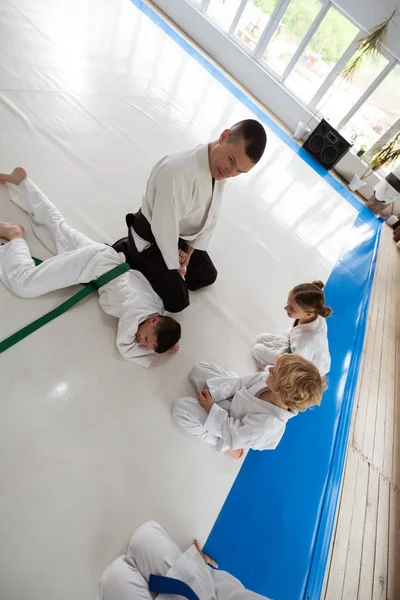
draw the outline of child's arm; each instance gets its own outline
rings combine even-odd
[[[231,398],[238,391],[242,388],[252,384],[253,380],[260,377],[259,373],[253,374],[255,373],[242,377],[232,373],[230,376],[218,376],[207,379],[207,386],[215,402],[220,402]]]
[[[275,431],[271,431],[271,436],[268,436],[268,432],[265,428],[265,417],[260,421],[259,415],[246,415],[242,420],[231,417],[227,411],[216,404],[210,393],[206,390],[200,391],[199,401],[203,408],[208,412],[208,416],[204,426],[206,430],[220,438],[220,441],[217,446],[217,450],[236,449],[245,449],[254,447],[255,441],[260,439],[260,433],[263,440],[262,445],[264,449],[274,449],[277,445],[278,441]]]
[[[150,364],[155,355],[155,352],[146,346],[139,345],[136,341],[136,335],[138,327],[137,319],[134,319],[131,314],[127,313],[119,319],[118,326],[116,344],[120,354],[124,359],[135,363],[146,368],[151,365]]]

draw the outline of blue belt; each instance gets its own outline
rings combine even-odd
[[[177,579],[151,574],[149,580],[149,591],[155,593],[160,594],[177,595],[190,600],[200,600],[199,598],[187,584]]]

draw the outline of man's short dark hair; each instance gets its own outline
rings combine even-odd
[[[245,146],[246,154],[251,161],[255,164],[260,160],[265,150],[267,139],[266,133],[263,126],[257,121],[252,119],[248,119],[239,122],[229,129],[231,132],[228,140],[233,143],[237,142],[242,137],[245,141]]]
[[[157,347],[155,351],[156,352],[161,354],[169,350],[180,340],[181,336],[181,326],[176,320],[171,317],[167,316],[159,316],[159,322],[156,329],[157,341]]]

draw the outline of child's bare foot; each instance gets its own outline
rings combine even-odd
[[[22,225],[3,222],[0,222],[0,237],[7,239],[10,241],[19,238],[24,238],[24,229]]]
[[[233,457],[233,458],[238,459],[242,458],[244,454],[244,449],[237,449],[235,450],[228,450],[227,453]]]
[[[26,170],[21,167],[16,167],[10,174],[6,174],[0,173],[0,182],[3,183],[11,183],[17,186],[27,177],[27,173]]]

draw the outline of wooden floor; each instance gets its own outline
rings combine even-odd
[[[322,595],[322,600],[400,600],[400,366],[399,340],[400,336],[400,253],[392,239],[393,230],[383,223],[378,260],[368,318],[368,322],[348,444],[346,463],[340,501]]]

